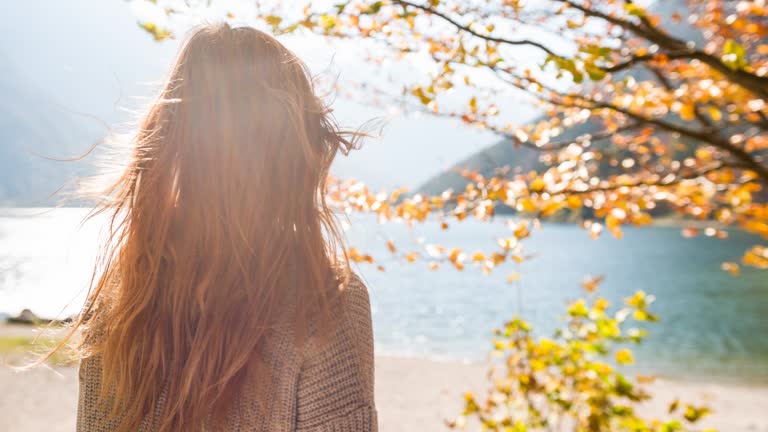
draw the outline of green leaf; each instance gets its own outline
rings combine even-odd
[[[724,43],[723,52],[721,59],[728,67],[734,70],[744,69],[748,64],[746,57],[746,49],[744,46],[733,40],[729,39]]]
[[[647,16],[647,15],[646,11],[642,8],[634,4],[628,3],[629,4],[625,4],[624,8],[629,14],[630,15],[634,16],[643,17]]]
[[[146,31],[152,35],[155,41],[159,42],[171,37],[172,37],[172,33],[167,29],[159,28],[154,22],[148,21],[146,22],[140,22],[138,23],[141,28]]]
[[[593,63],[585,63],[585,69],[587,73],[591,80],[595,81],[599,81],[605,78],[607,74],[604,69],[601,68]]]
[[[384,3],[383,1],[376,1],[376,2],[362,6],[361,7],[360,13],[365,15],[374,14],[378,13],[381,9],[383,7]]]
[[[711,410],[707,407],[696,407],[691,405],[687,405],[683,416],[688,422],[692,423],[696,422],[707,415],[711,413]]]
[[[264,19],[265,22],[272,27],[273,32],[277,31],[281,22],[282,22],[282,18],[278,16],[277,16],[269,15],[271,16],[266,16]]]

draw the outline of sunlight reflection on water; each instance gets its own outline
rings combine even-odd
[[[512,268],[508,267],[489,277],[472,268],[460,273],[448,267],[432,273],[424,260],[409,265],[392,258],[384,242],[391,238],[401,251],[420,250],[415,241],[418,237],[450,247],[458,246],[468,252],[493,249],[496,237],[508,235],[503,223],[480,224],[472,221],[454,225],[446,233],[435,224],[419,225],[412,232],[399,225],[381,226],[366,218],[355,220],[348,234],[351,243],[363,252],[372,254],[387,271],[381,272],[366,264],[358,268],[370,286],[378,352],[455,359],[482,359],[488,350],[491,331],[517,313],[530,320],[543,335],[559,323],[567,301],[582,295],[580,284],[585,275],[607,275],[599,293],[615,303],[639,289],[655,294],[658,300],[653,309],[662,317],[661,322],[650,327],[652,338],[638,351],[638,359],[659,373],[742,381],[768,380],[768,318],[764,312],[768,303],[768,280],[763,272],[748,270],[736,280],[718,268],[721,261],[737,259],[757,239],[740,232],[732,232],[727,242],[704,237],[683,240],[676,228],[627,229],[623,240],[606,237],[594,242],[577,226],[548,224],[525,242],[526,249],[537,257],[519,267],[523,279],[510,285],[503,281]],[[82,301],[95,257],[99,220],[78,227],[87,209],[8,209],[0,211],[0,313],[14,314],[27,307],[44,316],[66,316],[77,311]]]

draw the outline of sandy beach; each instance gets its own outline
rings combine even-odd
[[[482,365],[435,361],[425,359],[378,356],[376,367],[376,396],[381,432],[447,431],[443,420],[455,416],[460,410],[462,393],[467,390],[480,391],[485,387],[485,369]],[[77,399],[77,369],[73,367],[42,368],[20,373],[0,367],[0,431],[32,431],[65,432],[74,430]],[[703,422],[700,426],[715,428],[723,432],[768,432],[768,388],[667,381],[658,381],[651,389],[657,396],[656,401],[643,405],[642,410],[649,415],[664,413],[667,403],[677,398],[692,402],[709,404],[715,412]]]

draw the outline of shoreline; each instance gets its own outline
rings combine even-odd
[[[483,361],[456,360],[446,357],[427,358],[423,356],[376,352],[376,398],[381,432],[402,432],[447,431],[445,420],[457,418],[463,408],[463,394],[469,390],[482,399],[490,385],[487,376],[488,363]],[[9,354],[0,354],[0,404],[0,430],[45,430],[49,432],[64,432],[73,430],[76,419],[77,391],[77,366],[47,366],[21,372],[5,367],[5,360],[10,359]],[[723,432],[768,432],[768,384],[727,383],[671,377],[658,377],[653,383],[645,386],[654,397],[650,400],[637,405],[638,412],[648,418],[664,418],[669,404],[678,399],[683,403],[708,406],[714,411],[696,427],[703,429],[713,428]],[[60,327],[46,332],[32,326],[0,324],[0,338],[50,336],[66,328]]]
[[[741,229],[737,226],[724,224],[715,220],[688,219],[679,217],[674,212],[653,218],[652,222],[648,225],[639,227],[648,227],[652,228],[656,227],[669,228],[669,227],[680,228],[688,227],[700,229],[708,227],[719,229]],[[64,210],[92,210],[93,207],[72,205],[52,206],[27,206],[17,207],[4,205],[0,205],[0,217],[17,217],[40,216],[52,211],[63,209]],[[556,218],[549,219],[542,219],[542,223],[546,224],[565,225],[580,225],[584,219]],[[504,218],[517,218],[517,213],[498,213],[495,217]]]
[[[758,373],[735,375],[720,374],[715,376],[706,374],[706,371],[699,370],[698,373],[692,373],[684,366],[675,367],[657,366],[656,371],[651,366],[640,369],[626,368],[622,371],[631,378],[639,374],[645,376],[653,376],[656,381],[697,385],[713,385],[751,389],[768,389],[768,376],[764,376]],[[377,346],[374,351],[377,359],[397,361],[417,361],[440,365],[441,364],[472,368],[481,368],[485,371],[489,362],[488,352],[484,351],[478,356],[455,355],[443,353],[417,353],[394,350],[384,350]],[[3,339],[28,339],[55,340],[63,338],[68,332],[70,328],[67,323],[62,324],[56,322],[40,325],[12,323],[0,321],[0,367],[3,366],[3,358],[6,353],[1,350]],[[78,340],[76,334],[72,341]]]
[[[470,391],[483,398],[488,385],[485,366],[481,364],[430,360],[416,357],[406,358],[387,355],[376,355],[376,400],[381,432],[447,431],[444,421],[455,417],[461,413],[464,393]],[[6,389],[0,395],[0,430],[45,430],[49,432],[73,431],[76,418],[77,392],[77,367],[37,368],[23,373],[0,366],[0,388]],[[669,403],[679,398],[684,403],[705,404],[715,411],[696,426],[701,429],[714,428],[723,432],[753,432],[768,431],[768,413],[764,410],[768,403],[768,385],[756,388],[742,386],[667,380],[660,380],[646,387],[654,396],[653,400],[638,405],[638,412],[647,417],[664,417]]]

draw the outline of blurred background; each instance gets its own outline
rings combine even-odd
[[[538,335],[549,335],[564,323],[567,305],[585,295],[581,282],[604,276],[599,293],[617,304],[640,289],[655,296],[659,322],[648,326],[649,339],[635,349],[635,360],[626,373],[658,376],[658,393],[670,400],[680,397],[716,404],[714,425],[724,430],[768,430],[768,418],[758,407],[768,405],[768,281],[764,270],[744,267],[737,278],[720,267],[763,240],[758,234],[712,221],[663,217],[649,226],[623,228],[622,239],[605,234],[594,240],[573,217],[530,223],[531,235],[525,242],[526,263],[488,275],[474,269],[459,271],[447,264],[434,271],[428,260],[390,253],[389,241],[401,251],[422,251],[437,244],[471,253],[494,245],[519,222],[520,214],[500,214],[494,218],[459,221],[431,218],[422,223],[382,223],[379,215],[354,211],[344,223],[350,246],[372,257],[373,265],[361,260],[357,267],[371,289],[376,349],[380,358],[378,397],[384,430],[443,430],[443,419],[459,414],[463,390],[484,388],[483,369],[492,348],[492,331],[517,314],[530,322]],[[99,218],[83,223],[90,202],[76,194],[81,180],[104,169],[107,137],[130,132],[162,81],[182,38],[156,41],[136,23],[165,20],[147,1],[37,0],[4,4],[0,43],[0,219],[0,319],[65,319],[78,313],[88,286],[101,227]],[[357,127],[370,120],[384,127],[359,150],[337,160],[332,175],[362,182],[374,193],[404,187],[412,194],[438,195],[447,189],[462,191],[470,181],[457,173],[465,167],[490,176],[493,168],[509,165],[521,172],[540,168],[539,152],[511,145],[509,139],[457,116],[437,116],[424,109],[411,109],[408,92],[400,93],[398,76],[430,75],[434,66],[413,61],[368,61],[377,49],[358,41],[334,40],[309,32],[280,37],[334,91],[333,108],[340,125]],[[70,366],[56,366],[57,376],[36,372],[31,375],[0,372],[0,430],[74,430],[71,407],[77,392]],[[526,96],[511,91],[499,104],[519,126],[539,121],[548,108],[528,103]],[[25,347],[29,333],[14,324],[0,325],[0,356]],[[685,10],[685,0],[648,6],[665,21]],[[543,54],[524,48],[512,55],[521,65],[541,63]],[[376,97],[382,88],[396,95],[390,101]],[[454,101],[470,93],[459,90],[447,97]],[[34,416],[39,408],[48,410],[47,417]],[[40,397],[45,391],[60,395],[53,398]],[[395,418],[406,419],[400,429]],[[674,29],[685,34],[684,24]]]

